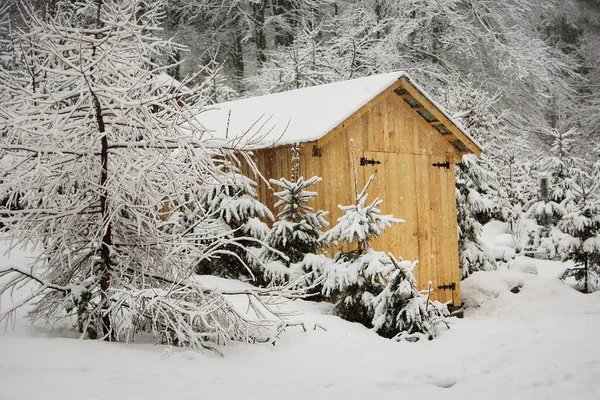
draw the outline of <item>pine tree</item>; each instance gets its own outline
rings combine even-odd
[[[478,158],[473,155],[465,155],[455,168],[456,184],[457,219],[459,230],[459,254],[461,277],[465,278],[475,271],[495,270],[494,260],[487,254],[481,241],[482,225],[491,219],[502,215],[502,207],[506,202],[501,199],[497,177],[498,173],[495,162],[487,154],[489,149],[489,153],[494,153],[496,149],[490,144],[486,144],[482,157]],[[456,109],[456,116],[473,136],[477,140],[494,142],[489,139],[493,132],[497,133],[499,121],[493,115],[491,111],[497,99],[482,91],[469,91],[466,87],[457,86],[454,93],[449,93],[454,102],[450,104],[451,109]]]
[[[429,302],[429,296],[424,296],[416,290],[416,280],[412,272],[419,262],[397,261],[390,255],[390,259],[395,267],[385,288],[373,301],[374,312],[373,321],[373,328],[381,336],[398,340],[416,341],[422,338],[433,339],[436,335],[435,325],[444,317],[448,315],[447,307],[438,302]]]
[[[347,206],[338,205],[345,214],[339,218],[337,224],[322,236],[322,240],[332,245],[346,246],[349,250],[342,249],[335,254],[334,263],[331,267],[324,285],[323,294],[338,300],[334,309],[335,314],[347,320],[354,322],[359,322],[368,327],[372,327],[374,311],[373,306],[373,298],[384,290],[387,278],[394,268],[394,264],[388,255],[382,252],[377,252],[370,248],[369,242],[382,235],[383,231],[393,223],[403,223],[404,221],[389,215],[382,215],[377,206],[383,202],[377,198],[367,205],[367,189],[375,176],[371,176],[361,193],[356,196],[356,204]]]
[[[584,173],[581,168],[582,161],[573,155],[573,147],[579,135],[577,129],[573,128],[567,130],[553,129],[547,132],[552,141],[549,155],[540,159],[540,192],[537,200],[529,203],[525,212],[526,217],[535,219],[539,227],[537,231],[532,235],[531,244],[552,257],[557,255],[558,248],[563,237],[558,225],[575,201],[574,189],[577,179],[582,179]]]
[[[461,277],[465,278],[477,271],[489,271],[495,269],[494,261],[485,251],[480,239],[482,231],[482,220],[487,222],[497,206],[486,193],[493,189],[488,185],[489,171],[484,169],[474,156],[463,156],[462,162],[456,166],[457,219],[459,230],[459,252]]]
[[[566,206],[567,213],[559,223],[558,227],[569,236],[562,239],[559,246],[559,251],[562,255],[563,260],[572,260],[576,265],[566,270],[561,279],[575,278],[577,289],[585,293],[590,293],[599,289],[600,269],[600,186],[598,182],[598,175],[579,177],[573,187],[574,201]]]
[[[383,231],[393,223],[405,222],[390,215],[382,215],[377,207],[383,201],[377,198],[367,206],[367,190],[374,177],[371,176],[361,193],[356,196],[356,205],[346,206],[339,206],[346,214],[338,219],[337,225],[322,236],[328,243],[345,246],[334,256],[334,263],[330,266],[323,288],[323,294],[337,300],[333,312],[344,319],[362,324],[373,329],[382,336],[399,340],[414,341],[424,337],[430,339],[435,337],[435,326],[439,318],[447,313],[447,308],[440,304],[429,304],[429,299],[416,291],[416,281],[412,272],[418,261],[396,261],[393,255],[373,250],[369,245],[370,241],[382,235]]]
[[[321,178],[315,176],[306,181],[303,177],[290,181],[284,178],[276,180],[271,178],[270,183],[283,189],[274,195],[279,199],[274,207],[283,207],[282,211],[277,215],[278,219],[265,239],[267,246],[262,253],[260,258],[264,264],[266,280],[270,282],[279,282],[292,281],[304,273],[310,273],[309,282],[313,280],[320,274],[319,270],[313,270],[315,266],[314,259],[309,263],[310,258],[304,263],[306,255],[315,255],[322,250],[321,229],[329,225],[325,218],[327,213],[321,210],[314,213],[311,208],[307,205],[318,193],[306,190],[314,184],[321,182]]]
[[[225,164],[221,174],[208,177],[198,192],[198,203],[200,207],[196,210],[190,210],[182,215],[185,228],[192,226],[208,216],[217,220],[217,232],[223,232],[210,240],[205,240],[204,244],[211,244],[214,249],[212,257],[202,260],[195,269],[196,273],[214,275],[233,278],[248,278],[257,281],[252,266],[256,263],[254,254],[268,234],[269,228],[262,220],[266,218],[273,220],[273,215],[269,209],[259,201],[255,182],[240,173],[238,169],[231,165]]]

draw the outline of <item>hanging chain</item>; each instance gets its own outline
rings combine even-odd
[[[353,171],[353,176],[354,192],[356,201],[358,201],[357,196],[358,198],[358,190],[357,175],[357,171],[355,161],[356,156],[355,158],[354,140],[350,139],[351,156],[351,160]]]
[[[291,149],[292,155],[292,162],[291,181],[295,183],[299,178],[300,160],[300,153],[299,144],[297,143],[293,145],[292,145]]]

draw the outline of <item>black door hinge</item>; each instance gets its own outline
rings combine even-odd
[[[450,169],[450,162],[448,161],[444,162],[437,162],[432,164],[433,167],[441,168]]]
[[[368,165],[372,165],[381,164],[381,161],[376,160],[372,159],[366,159],[365,157],[361,157],[360,160],[360,165],[363,166]]]
[[[457,283],[453,282],[449,284],[446,284],[438,286],[438,289],[445,290],[456,290],[456,284]]]

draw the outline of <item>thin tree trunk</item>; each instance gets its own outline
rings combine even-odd
[[[102,224],[106,223],[106,228],[102,240],[100,251],[100,258],[99,267],[102,311],[102,315],[103,335],[106,340],[112,340],[111,321],[108,312],[109,303],[108,292],[111,281],[111,270],[110,249],[112,246],[112,224],[109,217],[108,206],[108,139],[105,133],[105,125],[100,102],[96,95],[92,93],[96,113],[96,117],[99,131],[102,135],[101,142],[101,173],[100,184],[101,196],[100,194]]]
[[[234,38],[232,56],[233,63],[236,73],[235,71],[237,79],[242,79],[245,77],[244,74],[245,67],[244,69],[243,48],[243,42],[242,44],[243,39],[242,34],[238,31],[233,32]]]
[[[108,312],[109,306],[109,300],[108,293],[111,283],[111,267],[110,252],[112,245],[112,223],[109,216],[108,207],[108,141],[103,113],[102,106],[97,96],[90,86],[90,91],[94,104],[96,121],[98,125],[98,129],[101,134],[101,150],[100,154],[101,160],[100,192],[101,214],[101,226],[106,226],[102,239],[100,251],[100,260],[97,264],[97,274],[99,275],[101,308],[103,336],[105,340],[112,341],[113,337],[111,326],[111,320]],[[97,24],[99,28],[102,24],[101,18],[101,11],[103,4],[103,0],[98,0],[97,17]]]
[[[590,293],[588,283],[589,270],[588,267],[588,262],[587,257],[584,263],[584,293]]]
[[[253,13],[253,17],[255,25],[255,37],[257,52],[257,56],[258,66],[263,65],[267,61],[266,52],[267,45],[266,44],[266,35],[264,30],[266,6],[267,4],[266,0],[263,0],[261,3],[252,5]]]

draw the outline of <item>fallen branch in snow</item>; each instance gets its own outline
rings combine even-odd
[[[324,331],[329,331],[326,328],[319,324],[315,323],[313,329],[314,330],[316,331],[318,327]]]
[[[275,346],[276,343],[280,336],[288,327],[293,326],[301,326],[304,332],[307,332],[307,330],[304,323],[302,322],[283,322],[278,325],[276,334],[271,342],[271,345]]]

